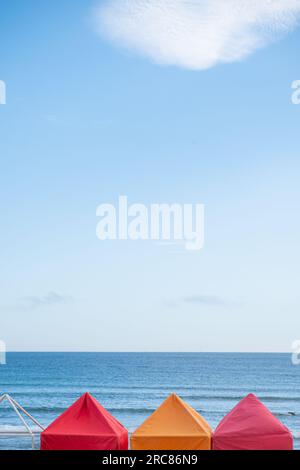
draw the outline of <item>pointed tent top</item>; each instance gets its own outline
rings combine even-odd
[[[252,435],[255,436],[263,436],[281,433],[289,433],[289,431],[271,412],[255,395],[251,393],[241,400],[221,422],[216,429],[215,434],[216,435],[220,434],[225,435],[227,434],[240,436],[244,434],[248,436]]]
[[[84,432],[86,434],[90,433],[100,435],[113,435],[125,430],[125,428],[92,396],[88,393],[85,393],[53,422],[46,429],[43,434],[59,434],[80,435]]]
[[[251,393],[250,393],[243,399],[246,400],[254,400],[259,401],[259,400],[255,394]]]
[[[210,427],[203,417],[199,415],[196,411],[175,394],[173,393],[165,400],[151,416],[147,418],[137,430],[133,434],[133,436],[139,436],[151,434],[158,436],[177,436],[186,434],[188,435],[201,434],[206,436],[210,436],[212,432]]]

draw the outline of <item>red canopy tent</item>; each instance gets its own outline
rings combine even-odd
[[[262,404],[255,395],[251,394],[245,398],[221,421],[216,430],[213,437],[213,450],[293,450],[293,440],[291,432]]]
[[[41,450],[128,450],[128,431],[110,414],[90,394],[86,393],[72,405],[60,416],[41,433]]]

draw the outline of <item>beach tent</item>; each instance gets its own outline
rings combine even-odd
[[[211,450],[211,436],[212,432],[207,422],[192,408],[177,396],[173,394],[166,399],[162,404],[131,436],[131,449],[136,450]]]
[[[221,422],[218,426],[213,437],[213,450],[293,450],[293,440],[292,435],[288,429],[261,403],[255,395],[250,394],[239,403],[235,407]]]
[[[128,450],[128,432],[120,423],[101,406],[94,397],[86,393],[71,406],[41,433],[41,450]]]

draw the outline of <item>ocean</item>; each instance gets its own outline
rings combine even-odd
[[[180,353],[7,353],[7,365],[0,365],[0,386],[1,394],[8,393],[44,426],[49,424],[81,395],[88,391],[124,425],[131,432],[137,428],[149,414],[153,412],[170,393],[175,392],[203,415],[214,429],[227,412],[231,410],[239,400],[251,392],[256,394],[264,403],[293,433],[295,440],[295,448],[300,449],[300,366],[292,366],[290,354]],[[0,406],[0,431],[16,429],[20,429],[20,422],[7,403],[3,402]],[[0,435],[0,449],[31,449],[31,438],[21,436],[7,438]]]

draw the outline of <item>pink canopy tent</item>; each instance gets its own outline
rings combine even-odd
[[[255,395],[251,394],[245,398],[221,421],[216,430],[213,437],[213,450],[293,450],[293,438],[291,432],[262,404]]]

